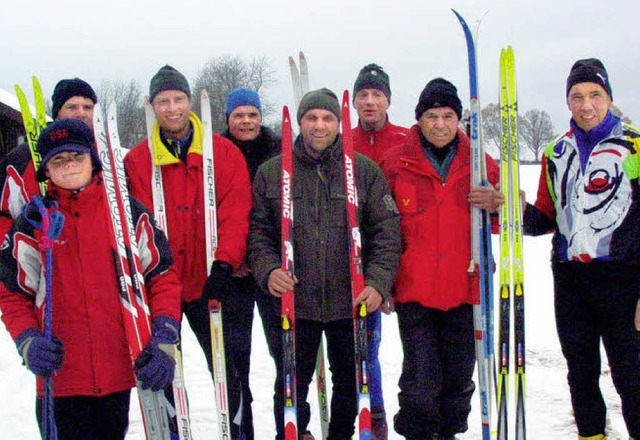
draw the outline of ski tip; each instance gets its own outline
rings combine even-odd
[[[348,108],[349,104],[349,93],[348,89],[345,89],[343,93],[343,101],[342,105],[343,107],[347,106]]]
[[[305,60],[305,56],[303,52],[304,51],[299,51],[299,58],[301,61]]]
[[[289,58],[289,62],[290,66],[296,66],[296,64],[294,58],[291,56],[287,57]]]
[[[209,99],[207,90],[206,89],[202,89],[201,92],[201,100],[207,100]]]
[[[108,114],[112,117],[114,116],[117,108],[117,105],[115,101],[111,101],[107,108]]]
[[[289,110],[287,105],[283,106],[283,123],[288,122],[289,122],[290,118],[290,115]]]
[[[468,26],[465,20],[459,12],[454,9],[451,9],[452,11],[456,16],[465,31],[468,30]]]

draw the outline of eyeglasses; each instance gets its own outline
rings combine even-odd
[[[79,164],[85,161],[89,157],[89,153],[82,153],[77,152],[66,154],[62,153],[57,155],[48,162],[49,165],[54,168],[60,168],[65,167],[68,163]]]

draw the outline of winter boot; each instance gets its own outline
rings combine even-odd
[[[373,410],[371,415],[372,437],[373,440],[388,440],[388,428],[386,420],[386,414],[384,410],[380,411]]]
[[[315,440],[315,437],[309,431],[305,431],[305,432],[299,435],[299,440]]]
[[[578,440],[606,440],[606,438],[604,434],[598,434],[598,435],[586,437],[580,436],[578,436]]]

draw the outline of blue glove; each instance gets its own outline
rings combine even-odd
[[[17,338],[16,343],[17,348],[27,368],[36,375],[46,377],[61,369],[64,360],[64,349],[61,341],[55,337],[51,340],[45,338],[39,330],[35,328],[31,328],[26,330]]]
[[[165,316],[160,316],[154,319],[152,326],[152,338],[134,362],[134,368],[135,374],[143,389],[151,388],[153,392],[168,387],[174,379],[175,361],[173,357],[174,349],[174,345],[178,343],[180,327],[178,323],[172,318]]]
[[[231,277],[233,273],[233,267],[229,264],[223,261],[217,260],[212,263],[210,274],[205,283],[203,289],[203,297],[209,300],[217,300],[224,304],[224,302],[231,296]]]

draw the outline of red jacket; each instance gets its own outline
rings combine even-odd
[[[204,208],[202,176],[202,156],[200,151],[193,151],[193,142],[187,156],[187,164],[179,160],[162,166],[162,173],[168,228],[168,238],[173,254],[177,271],[182,282],[182,301],[191,302],[201,297],[203,286],[209,272],[206,263]],[[246,253],[246,242],[249,227],[248,220],[251,204],[251,187],[246,162],[240,150],[229,140],[217,134],[213,134],[214,162],[217,215],[218,246],[215,259],[227,262],[237,269],[244,260]],[[152,191],[152,171],[148,141],[144,140],[130,151],[125,158],[125,166],[129,180],[131,194],[145,204],[149,210],[153,211]],[[194,131],[194,138],[198,135]]]
[[[112,230],[100,173],[88,187],[77,193],[55,188],[49,188],[49,194],[58,201],[60,210],[65,216],[64,227],[53,248],[52,308],[53,312],[53,335],[61,340],[65,350],[63,367],[54,377],[54,392],[56,397],[73,396],[100,396],[128,389],[135,386],[131,359],[124,327],[112,248]],[[24,331],[31,328],[42,329],[43,301],[46,290],[42,269],[45,255],[38,248],[41,232],[28,223],[24,217],[18,217],[1,252],[0,308],[3,320],[14,341]],[[163,315],[180,321],[180,285],[176,274],[171,268],[172,262],[167,242],[141,204],[132,200],[132,206],[152,317]],[[42,391],[40,379],[38,385],[39,395]]]
[[[382,165],[401,215],[401,227],[403,239],[403,251],[395,283],[395,300],[402,303],[417,302],[424,306],[443,310],[447,310],[465,303],[474,303],[470,291],[467,270],[470,260],[470,208],[467,198],[470,188],[470,139],[458,129],[458,145],[457,152],[451,164],[444,184],[424,152],[419,135],[420,128],[416,125],[410,129],[406,144],[391,149]],[[499,167],[487,154],[486,159],[489,181],[493,184],[499,183]]]
[[[354,143],[354,150],[372,159],[376,164],[380,165],[385,154],[388,150],[405,142],[409,130],[407,128],[394,125],[387,121],[387,122],[381,131],[365,131],[360,124],[352,130],[352,136]]]

